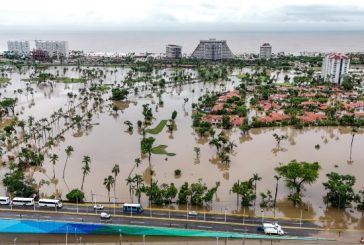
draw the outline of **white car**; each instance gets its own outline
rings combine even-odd
[[[198,213],[195,211],[189,211],[188,214],[189,216],[193,216],[194,217],[198,216]]]
[[[96,204],[93,206],[94,210],[103,210],[104,208],[104,206],[100,204]]]
[[[101,212],[100,214],[100,218],[106,220],[107,220],[111,218],[111,215],[105,212]]]

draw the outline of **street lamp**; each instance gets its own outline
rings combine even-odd
[[[119,229],[119,244],[121,245],[122,241],[122,236],[121,229]]]
[[[264,211],[265,210],[261,209],[262,217],[262,223],[264,223]]]
[[[145,239],[146,235],[143,235],[143,245],[145,245]]]

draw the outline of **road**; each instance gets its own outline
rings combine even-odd
[[[112,204],[109,208],[107,205],[103,211],[108,212],[112,217],[112,224],[136,225],[145,226],[167,227],[216,231],[221,231],[243,233],[258,233],[257,226],[261,225],[263,220],[265,222],[274,221],[271,219],[264,219],[260,217],[256,218],[250,217],[244,217],[236,215],[220,213],[200,213],[196,216],[189,216],[186,211],[145,209],[142,214],[137,214],[123,213],[120,207],[114,207]],[[80,222],[101,223],[99,213],[102,211],[95,211],[92,206],[83,205],[78,206],[72,205],[64,205],[61,209],[38,207],[39,206],[31,207],[0,206],[0,218],[15,219],[31,219],[46,220]],[[316,236],[321,229],[312,222],[307,221],[303,221],[279,220],[279,223],[287,234],[291,236]]]

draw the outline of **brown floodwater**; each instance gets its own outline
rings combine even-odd
[[[151,159],[156,181],[160,184],[174,182],[178,188],[186,181],[195,182],[200,179],[210,187],[218,181],[221,183],[210,209],[214,211],[258,215],[273,216],[273,210],[259,208],[260,197],[258,197],[256,207],[244,208],[237,207],[235,194],[229,193],[233,183],[239,180],[247,180],[256,172],[263,178],[257,185],[258,193],[270,190],[274,193],[275,183],[274,168],[293,159],[311,162],[318,161],[322,167],[318,181],[307,187],[303,198],[305,206],[301,208],[294,208],[286,199],[288,191],[283,182],[279,181],[278,204],[276,216],[285,216],[300,218],[302,208],[302,217],[310,219],[325,219],[324,224],[331,228],[352,229],[364,229],[362,213],[350,208],[345,211],[327,208],[322,198],[325,193],[322,183],[326,180],[325,175],[331,171],[355,175],[357,179],[355,190],[357,191],[364,186],[363,175],[364,151],[364,136],[362,132],[357,133],[354,139],[351,160],[350,155],[351,129],[342,127],[305,128],[300,130],[289,127],[275,128],[253,129],[248,136],[241,136],[240,130],[236,128],[226,132],[230,139],[237,144],[231,157],[231,162],[228,166],[216,160],[216,149],[208,144],[208,140],[200,137],[193,131],[191,115],[192,111],[191,104],[207,91],[220,91],[229,90],[238,84],[236,77],[232,77],[222,87],[220,83],[194,83],[175,88],[169,85],[161,97],[165,106],[156,108],[159,98],[149,90],[141,92],[137,95],[129,95],[130,103],[117,113],[108,110],[109,101],[104,102],[104,108],[94,113],[90,130],[78,132],[75,128],[66,132],[64,140],[47,152],[59,154],[59,160],[55,167],[57,184],[43,185],[40,191],[43,195],[51,195],[58,191],[64,199],[69,189],[80,188],[82,179],[81,165],[83,156],[88,154],[91,158],[91,173],[85,177],[84,189],[87,201],[92,201],[91,193],[95,194],[96,201],[108,201],[108,194],[103,182],[104,178],[111,174],[111,170],[114,164],[119,164],[121,171],[116,180],[116,202],[132,202],[125,180],[134,164],[134,159],[140,156],[140,141],[142,137],[138,132],[136,122],[143,119],[142,104],[150,103],[155,119],[152,128],[163,119],[169,119],[173,110],[177,110],[176,129],[172,134],[164,130],[159,134],[154,136],[156,145],[163,144],[168,146],[167,151],[177,154],[172,157],[153,155]],[[67,92],[76,92],[85,85],[57,83],[53,88],[31,85],[34,89],[34,95],[25,93],[26,83],[20,80],[29,76],[30,72],[24,70],[25,74],[11,73],[12,84],[1,89],[3,96],[12,96],[14,90],[20,88],[24,90],[22,94],[16,93],[20,104],[15,110],[24,121],[31,115],[38,119],[49,116],[61,107],[66,111],[68,104]],[[42,179],[49,180],[53,174],[52,165],[47,156],[42,171],[35,171],[34,177],[38,182]],[[115,73],[106,73],[105,83],[112,83],[116,80],[120,81],[127,73],[128,69],[117,68]],[[66,157],[65,149],[70,144],[75,150],[69,158],[65,175],[67,184],[62,179],[62,172]],[[288,140],[281,143],[281,147],[277,149],[272,133],[288,135]],[[149,166],[146,157],[133,173],[144,174]],[[134,124],[133,134],[127,133],[124,123],[127,119]],[[78,77],[81,75],[70,66],[65,76]],[[200,158],[196,159],[194,147],[201,147]],[[62,76],[63,67],[52,68],[48,70],[55,74],[57,69]],[[174,172],[177,168],[182,171],[181,177],[175,179]],[[1,177],[8,171],[6,167],[1,167]],[[142,197],[143,206],[148,206],[147,198]],[[170,74],[174,71],[167,69],[158,72]],[[189,98],[188,103],[184,105],[184,98]],[[320,149],[314,149],[316,144],[320,144]],[[1,196],[5,191],[3,186],[0,191]],[[139,84],[141,91],[144,84]],[[188,71],[194,75],[194,71]]]

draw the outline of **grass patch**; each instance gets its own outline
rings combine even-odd
[[[2,129],[7,126],[14,125],[16,123],[16,119],[14,118],[4,118],[6,119],[2,119],[0,122],[0,129]]]
[[[167,124],[167,120],[161,120],[160,122],[155,128],[151,129],[147,129],[146,132],[152,134],[159,134],[163,129],[166,125]]]
[[[0,84],[8,83],[10,80],[10,78],[4,77],[0,77]]]
[[[86,79],[82,78],[76,78],[62,77],[58,77],[56,80],[60,82],[67,83],[65,84],[76,83],[85,83],[86,81]]]
[[[167,145],[159,145],[159,146],[152,148],[151,152],[154,154],[157,154],[170,156],[174,156],[177,154],[173,153],[170,153],[166,151]]]

